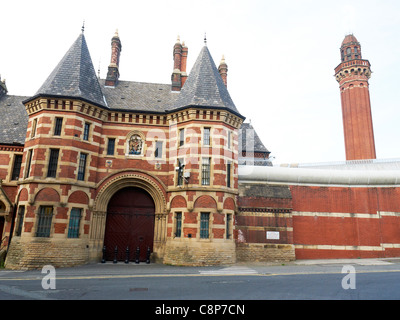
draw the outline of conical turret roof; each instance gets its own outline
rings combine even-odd
[[[85,38],[83,32],[76,40],[53,71],[37,92],[35,96],[58,96],[72,98],[79,98],[94,104],[101,106],[106,107],[106,103],[92,62]]]
[[[215,64],[207,46],[204,46],[201,51],[177,99],[169,110],[179,109],[187,107],[205,107],[222,109],[226,109],[243,118],[240,114],[231,98],[229,93],[223,81]]]

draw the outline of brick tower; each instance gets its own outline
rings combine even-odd
[[[346,160],[372,159],[376,158],[371,108],[368,79],[370,78],[371,73],[369,60],[362,59],[360,44],[352,34],[346,36],[342,43],[340,50],[341,52],[341,62],[335,69],[335,75],[340,87],[342,112],[346,154]]]

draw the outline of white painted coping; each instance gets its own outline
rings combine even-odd
[[[319,185],[372,186],[400,186],[400,170],[349,170],[327,169],[297,168],[258,166],[254,166],[240,165],[238,169],[238,174],[239,182],[261,182],[273,184],[308,185]]]

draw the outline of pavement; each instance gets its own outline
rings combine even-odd
[[[182,266],[175,266],[152,263],[148,264],[144,263],[139,264],[119,262],[115,264],[111,262],[101,263],[94,263],[66,268],[56,268],[57,278],[82,278],[86,279],[93,278],[109,278],[116,277],[120,278],[143,277],[180,277],[184,276],[243,275],[287,275],[300,274],[343,273],[343,267],[352,266],[356,272],[400,272],[400,258],[380,258],[376,259],[331,259],[301,260],[286,262],[241,262],[231,265],[209,266],[200,267]],[[24,279],[30,279],[43,277],[41,270],[16,270],[0,269],[0,281]]]
[[[139,264],[119,262],[95,263],[66,268],[35,270],[14,270],[0,269],[0,300],[16,300],[20,299],[41,300],[151,300],[159,301],[168,300],[249,300],[334,299],[355,300],[372,299],[387,300],[400,299],[400,257],[390,259],[356,259],[302,260],[287,262],[242,262],[229,265],[202,267],[175,266],[152,263],[148,264],[144,263]],[[342,283],[345,279],[345,285],[357,282],[356,290],[345,290]],[[261,303],[258,308],[245,309],[259,312],[265,308]],[[199,311],[199,306],[193,309]]]

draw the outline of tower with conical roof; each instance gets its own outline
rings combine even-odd
[[[374,137],[368,79],[370,78],[371,74],[370,64],[368,60],[362,59],[360,44],[354,35],[351,34],[346,36],[341,45],[340,51],[341,55],[341,62],[335,69],[335,77],[339,84],[340,90],[346,155],[346,160],[375,159],[376,155]]]

